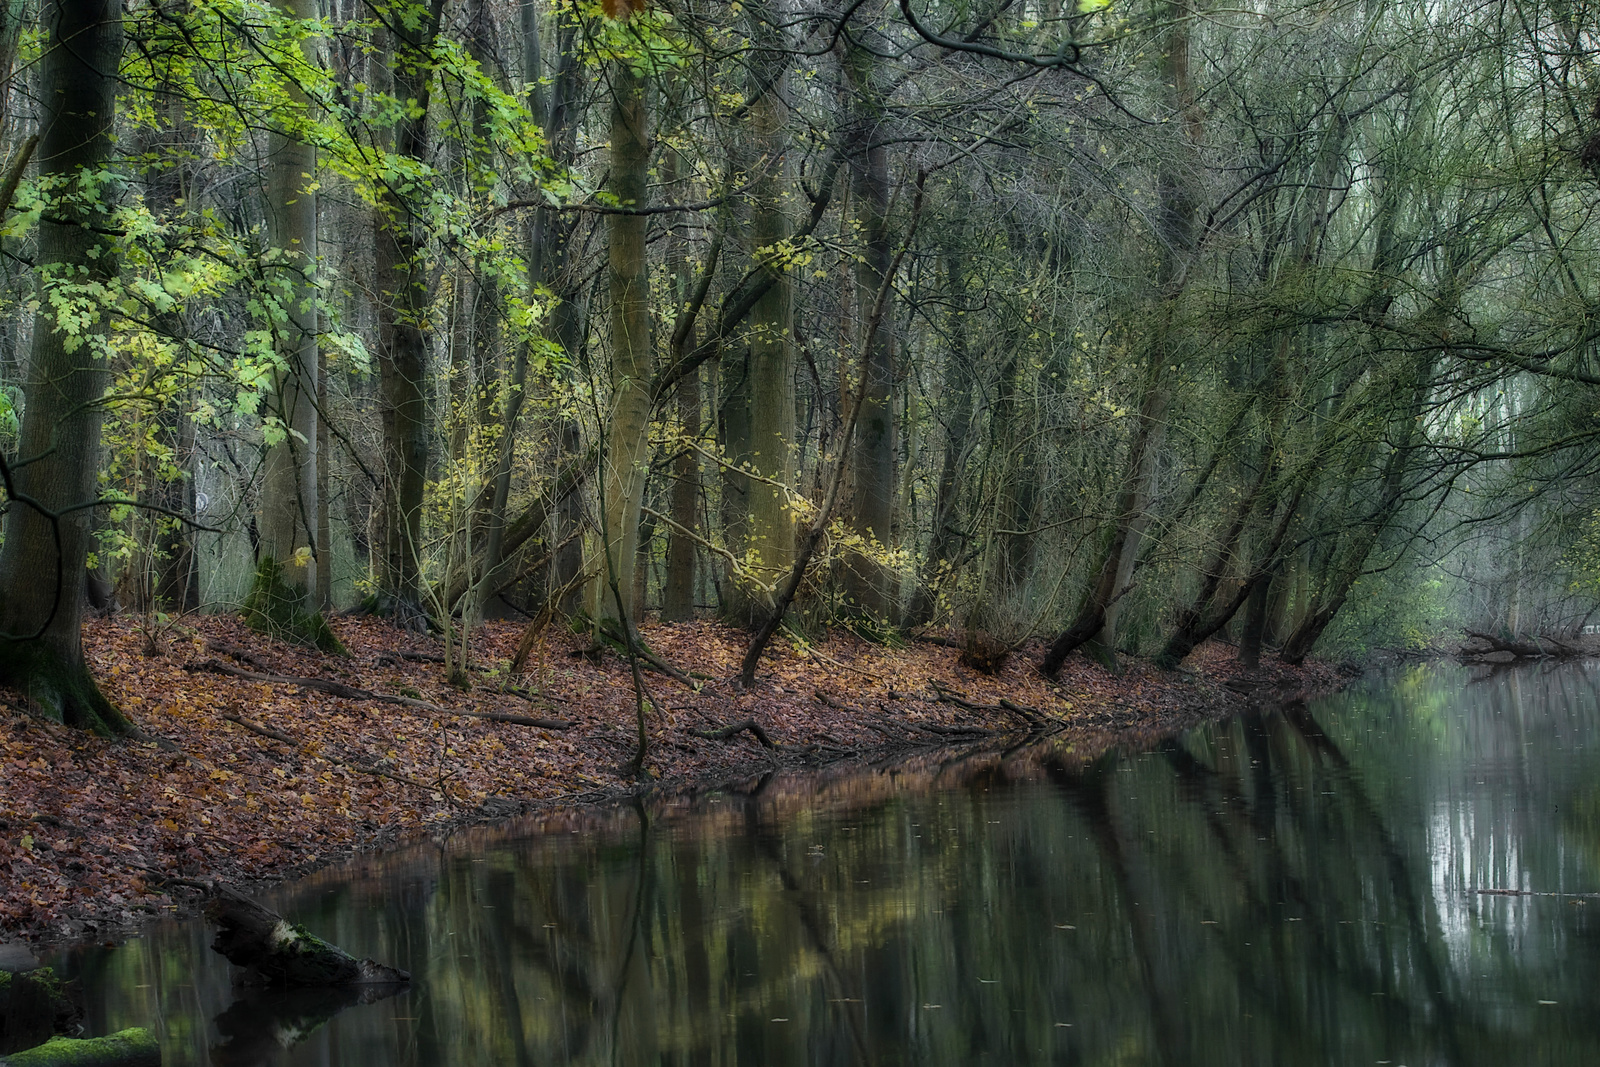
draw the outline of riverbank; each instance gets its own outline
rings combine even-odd
[[[636,749],[634,688],[628,663],[611,651],[584,656],[585,637],[547,629],[520,676],[506,675],[522,627],[495,622],[474,632],[470,691],[446,685],[438,642],[366,618],[333,620],[348,657],[328,656],[253,634],[231,616],[209,616],[154,634],[127,617],[90,621],[85,648],[104,690],[151,739],[110,744],[29,715],[25,695],[0,689],[0,941],[114,939],[157,917],[193,911],[206,884],[217,879],[240,885],[303,873],[344,857],[522,812],[613,800],[641,789],[685,789],[763,770],[885,758],[920,748],[992,742],[1051,730],[1087,754],[1165,736],[1204,719],[1335,690],[1342,676],[1326,663],[1242,671],[1225,645],[1203,647],[1181,671],[1161,672],[1135,661],[1119,676],[1076,657],[1053,682],[1035,673],[1036,649],[1022,649],[994,676],[961,666],[956,649],[923,643],[892,650],[842,633],[813,648],[778,647],[751,692],[733,688],[744,635],[711,622],[646,626],[642,636],[665,663],[706,678],[685,682],[648,670],[651,785],[641,786],[622,772]],[[718,734],[749,720],[761,729]]]

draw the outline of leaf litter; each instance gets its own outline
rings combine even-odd
[[[642,787],[621,775],[635,748],[634,691],[627,662],[610,650],[585,656],[588,637],[548,628],[519,676],[507,673],[523,627],[490,621],[473,632],[469,692],[446,685],[439,643],[368,617],[332,620],[349,656],[330,656],[255,634],[234,617],[198,617],[154,646],[133,617],[93,618],[84,627],[85,652],[104,691],[150,739],[108,742],[31,715],[25,695],[0,688],[0,937],[45,941],[119,937],[157,916],[190,912],[212,880],[242,885],[300,874],[355,853],[526,811],[616,799]],[[1039,649],[1024,649],[992,677],[961,666],[956,649],[922,642],[891,649],[842,632],[814,645],[774,646],[752,691],[733,686],[747,636],[717,622],[642,625],[640,634],[659,658],[697,677],[694,691],[660,673],[647,673],[653,788],[692,788],[775,766],[799,767],[1050,730],[1082,754],[1157,739],[1209,717],[1336,688],[1339,673],[1324,663],[1243,671],[1225,645],[1203,646],[1180,672],[1161,672],[1137,660],[1118,676],[1076,657],[1053,682],[1034,671]],[[318,690],[284,681],[294,677],[341,683]],[[570,722],[569,730],[527,726],[526,722]],[[747,720],[761,728],[729,734],[727,727]]]

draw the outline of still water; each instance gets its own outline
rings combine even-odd
[[[1426,666],[1367,680],[1336,699],[1207,727],[1151,749],[1085,760],[1061,742],[1005,753],[945,755],[862,772],[756,779],[716,795],[460,836],[281,887],[266,902],[348,949],[413,971],[411,990],[389,1000],[343,1007],[326,995],[237,1000],[200,924],[171,924],[123,946],[54,961],[85,978],[97,1032],[138,1024],[158,1031],[170,1065],[894,1064],[1431,1065],[1594,1064],[1600,1055],[1600,663],[1485,674]]]

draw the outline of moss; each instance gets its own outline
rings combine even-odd
[[[32,1049],[12,1054],[5,1062],[8,1067],[159,1067],[161,1056],[159,1044],[148,1030],[143,1028],[132,1028],[99,1038],[79,1039],[58,1037]]]
[[[108,738],[123,736],[133,732],[133,726],[101,692],[79,650],[74,656],[58,652],[48,640],[0,642],[0,680],[25,693],[39,713],[48,720]]]
[[[252,629],[298,643],[311,646],[328,653],[344,655],[347,651],[329,626],[321,612],[308,610],[305,595],[284,580],[282,564],[269,556],[263,558],[258,566],[251,590],[244,603],[244,619]]]

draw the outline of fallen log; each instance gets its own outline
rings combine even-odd
[[[339,987],[365,985],[400,985],[410,981],[410,973],[365,959],[358,959],[227,886],[218,886],[216,894],[206,908],[206,918],[219,928],[211,947],[237,966],[247,969],[247,977],[257,984],[293,987]]]
[[[328,693],[342,698],[377,702],[422,710],[438,715],[467,717],[549,729],[567,729],[573,724],[565,720],[536,718],[500,712],[445,707],[410,697],[372,692],[328,679],[270,674],[248,671],[213,660],[186,665],[186,671],[207,671],[272,684],[294,685]]]
[[[764,747],[776,750],[779,746],[752,717],[720,728],[709,729],[691,728],[688,732],[695,736],[707,739],[725,741],[744,731],[749,731]]]
[[[145,1028],[129,1028],[104,1037],[83,1039],[79,1038],[56,1037],[36,1047],[0,1058],[0,1067],[161,1067],[161,1049],[153,1035]]]
[[[1537,635],[1527,641],[1509,640],[1481,631],[1463,630],[1468,639],[1482,642],[1487,647],[1475,648],[1464,645],[1459,653],[1462,659],[1479,658],[1498,653],[1507,653],[1518,659],[1571,658],[1586,654],[1585,650],[1549,636]]]

